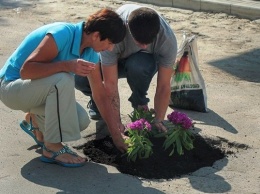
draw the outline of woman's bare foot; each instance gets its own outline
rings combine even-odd
[[[71,155],[73,154],[64,153],[59,155],[54,159],[64,163],[77,164],[82,163],[86,161],[85,159],[79,156]],[[53,151],[53,152],[57,152],[61,150],[64,146],[63,147],[62,143],[51,143],[45,142],[44,144],[47,149]],[[47,151],[48,150],[43,149],[43,156],[48,157],[46,158],[50,158],[54,155],[52,153]]]
[[[38,125],[35,119],[35,115],[30,113],[26,113],[25,118],[25,119],[29,124],[30,122],[30,116],[32,120],[32,124],[34,128],[38,128]],[[33,132],[36,138],[39,142],[43,142],[44,140],[44,138],[42,132],[38,130],[34,130],[31,132]]]

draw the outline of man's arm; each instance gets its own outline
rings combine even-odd
[[[165,131],[166,130],[160,122],[164,120],[165,116],[169,103],[170,98],[171,88],[170,84],[173,71],[174,70],[170,67],[168,68],[161,66],[159,66],[157,78],[157,84],[156,91],[154,99],[154,106],[156,114],[155,117],[156,124],[157,128],[161,131]]]
[[[107,96],[108,96],[111,109],[110,109],[115,121],[118,123],[118,126],[122,132],[124,129],[124,128],[121,122],[120,111],[120,98],[118,90],[118,68],[117,64],[113,64],[115,65],[106,66],[102,66],[102,70],[103,76],[104,85]]]
[[[97,65],[96,69],[91,73],[88,77],[92,91],[92,95],[96,104],[97,104],[99,110],[103,118],[108,126],[108,129],[112,137],[113,141],[119,150],[122,152],[126,151],[127,147],[128,146],[124,143],[122,129],[119,127],[121,127],[121,123],[119,113],[119,97],[117,87],[117,66],[113,66],[110,70],[110,66],[108,71],[103,72],[103,77],[106,78],[108,74],[109,76],[109,80],[111,75],[112,78],[110,79],[114,80],[113,85],[113,86],[117,88],[109,87],[107,87],[106,81],[107,79],[104,80],[104,83],[102,83],[102,79],[100,71],[101,71],[100,65]]]

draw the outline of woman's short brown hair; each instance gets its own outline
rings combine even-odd
[[[87,34],[89,34],[96,31],[100,33],[100,39],[103,40],[108,39],[114,44],[121,42],[125,36],[126,32],[126,28],[123,21],[117,13],[109,9],[105,8],[104,8],[89,16],[87,22],[85,23],[84,30]]]

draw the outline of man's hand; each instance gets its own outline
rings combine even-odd
[[[116,137],[114,137],[112,136],[113,141],[118,150],[123,153],[126,152],[128,147],[127,144],[124,143],[124,139],[128,138],[127,137],[121,133],[120,132],[120,136]]]
[[[167,129],[164,125],[163,121],[158,121],[157,119],[154,123],[154,124],[160,133],[161,132],[167,132]]]
[[[121,123],[120,122],[119,128],[121,133],[124,134],[125,130],[125,126]]]

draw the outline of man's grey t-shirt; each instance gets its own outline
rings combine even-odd
[[[110,65],[117,64],[118,60],[126,58],[135,53],[139,51],[142,51],[153,54],[158,64],[165,67],[171,67],[174,63],[176,58],[177,52],[177,41],[174,33],[169,25],[162,16],[158,14],[160,19],[160,28],[159,32],[154,41],[150,44],[148,46],[145,50],[137,46],[127,27],[127,31],[126,36],[123,41],[115,45],[113,51],[107,51],[101,52],[101,64],[106,66]],[[131,12],[141,7],[142,6],[131,4],[127,4],[122,6],[116,11],[121,17],[126,24],[128,17],[131,13]]]

